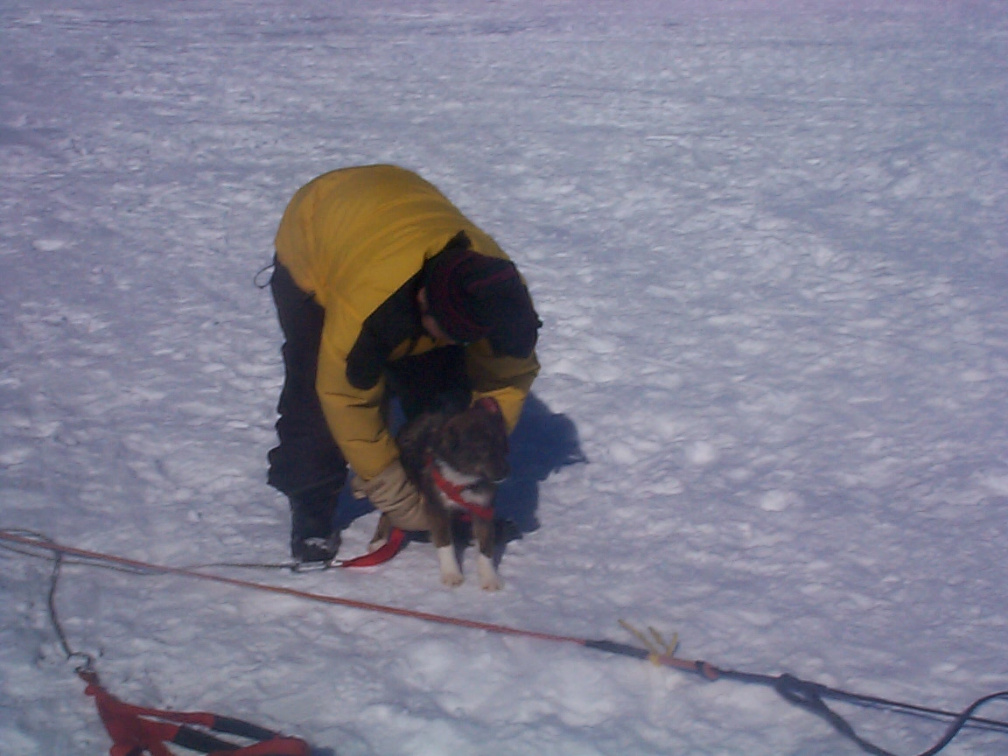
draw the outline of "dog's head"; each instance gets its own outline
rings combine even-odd
[[[498,404],[493,398],[486,398],[477,401],[466,410],[450,417],[446,422],[437,440],[434,451],[437,458],[460,474],[477,479],[484,485],[495,486],[506,478],[510,471],[508,460],[508,439],[506,427]]]

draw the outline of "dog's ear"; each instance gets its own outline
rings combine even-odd
[[[482,413],[494,424],[494,432],[503,435],[506,443],[507,431],[503,414],[499,404],[493,397],[482,397],[474,403],[473,408]]]
[[[493,415],[501,415],[501,409],[496,399],[489,397],[482,397],[474,402],[474,406]]]

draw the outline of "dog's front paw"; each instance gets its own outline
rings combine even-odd
[[[439,563],[442,583],[450,587],[457,587],[463,583],[464,579],[455,554],[454,546],[448,545],[437,549]]]
[[[495,574],[494,575],[481,577],[481,587],[483,590],[492,592],[497,591],[503,588],[504,584],[500,577]]]
[[[496,591],[502,589],[504,584],[497,573],[492,561],[481,554],[478,560],[477,565],[480,581],[481,589],[488,591]]]

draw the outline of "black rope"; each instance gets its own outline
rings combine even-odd
[[[270,281],[272,277],[272,272],[276,264],[275,259],[257,271],[253,278],[253,285],[259,289],[265,289],[270,285]],[[270,276],[260,283],[261,276],[268,271],[270,272]]]
[[[835,699],[858,705],[879,707],[917,716],[939,717],[952,720],[937,744],[915,756],[936,756],[968,725],[1008,734],[1008,722],[977,717],[975,713],[983,706],[998,699],[1008,699],[1008,689],[980,697],[961,712],[954,712],[849,692],[798,678],[786,673],[777,676],[721,669],[704,662],[689,662],[676,658],[671,666],[697,674],[709,680],[727,679],[770,687],[787,701],[824,719],[845,737],[873,756],[897,756],[861,737],[847,720],[828,706],[824,699]],[[111,565],[98,559],[79,558],[72,561],[66,558],[55,542],[42,534],[21,530],[8,532],[38,540],[40,548],[46,551],[44,558],[53,560],[47,604],[51,623],[68,660],[81,659],[82,663],[78,671],[93,670],[94,658],[89,654],[73,650],[67,638],[56,611],[56,595],[62,566],[66,563],[82,564],[142,575],[160,574],[155,571],[126,565]],[[608,640],[585,640],[581,645],[601,651],[642,659],[650,658],[654,652],[633,646]],[[296,564],[217,563],[209,566],[243,568],[297,568]],[[0,548],[26,556],[44,557],[35,551],[0,543]]]
[[[67,661],[80,660],[77,671],[91,671],[94,667],[94,657],[90,654],[75,650],[70,643],[59,618],[56,606],[56,595],[62,568],[65,560],[63,554],[55,549],[46,549],[47,553],[44,558],[51,558],[53,562],[47,595],[47,611],[51,625],[56,635]],[[42,534],[31,531],[18,530],[20,531],[9,531],[38,540],[44,544],[55,544],[51,540]],[[37,557],[44,556],[26,549],[22,549],[6,544],[0,544],[5,550],[26,556]]]
[[[981,697],[961,712],[956,712],[920,706],[883,698],[858,694],[800,679],[790,674],[774,676],[728,670],[718,670],[719,677],[768,686],[789,702],[818,716],[830,724],[841,734],[859,746],[862,750],[875,756],[897,756],[892,752],[884,749],[860,736],[848,721],[828,706],[823,699],[830,698],[864,706],[875,706],[914,715],[954,719],[936,744],[915,756],[934,756],[939,753],[969,724],[1008,734],[1008,722],[975,717],[975,712],[988,703],[1001,698],[1008,699],[1008,689]]]
[[[822,697],[823,686],[805,681],[788,674],[782,674],[775,680],[774,690],[786,700],[819,716],[832,725],[838,732],[858,745],[862,750],[875,756],[895,756],[889,752],[860,737],[849,722],[827,706]]]
[[[1004,698],[1008,699],[1008,690],[997,692],[980,698],[964,710],[950,726],[945,735],[934,747],[920,754],[919,756],[933,756],[938,753],[951,742],[958,733],[968,722],[973,721],[973,713],[982,706],[992,701],[1000,698]]]
[[[968,725],[1008,734],[1008,722],[974,717],[975,712],[983,705],[999,698],[1008,698],[1008,690],[990,694],[979,699],[961,713],[920,706],[872,696],[857,694],[798,678],[786,673],[777,676],[716,668],[707,662],[686,660],[670,655],[662,655],[653,647],[647,649],[608,640],[586,640],[583,645],[601,651],[641,659],[652,658],[664,665],[701,676],[710,681],[726,679],[769,687],[787,701],[816,715],[828,722],[839,733],[873,756],[897,756],[862,737],[847,720],[828,706],[823,699],[831,698],[858,705],[884,708],[911,715],[954,719],[937,744],[915,756],[934,756],[942,750]]]

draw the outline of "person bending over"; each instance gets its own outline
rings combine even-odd
[[[390,399],[396,397],[406,418],[437,409],[459,410],[483,396],[497,399],[509,431],[513,431],[539,366],[534,350],[541,324],[522,276],[492,238],[473,224],[430,183],[408,170],[390,164],[339,169],[319,176],[297,191],[283,214],[276,237],[275,265],[270,285],[285,342],[282,349],[285,376],[277,410],[278,445],[269,452],[268,483],[288,497],[291,511],[291,554],[297,561],[331,561],[341,540],[333,523],[338,497],[352,468],[354,488],[403,530],[426,530],[419,493],[405,476],[390,427]]]

